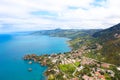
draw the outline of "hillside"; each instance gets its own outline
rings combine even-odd
[[[119,61],[120,63],[120,23],[116,25],[115,25],[110,28],[97,32],[94,34],[93,33],[93,37],[97,38],[99,43],[104,47],[102,49],[97,52],[100,52],[105,58],[104,62],[105,61],[113,64],[120,65]]]
[[[99,38],[102,42],[106,42],[110,40],[114,40],[120,38],[120,23],[116,25],[115,25],[110,28],[103,30],[97,32],[93,34],[93,37]]]

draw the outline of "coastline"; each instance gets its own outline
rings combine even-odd
[[[1,50],[0,50],[2,58],[1,58],[2,60],[0,64],[2,65],[0,71],[1,69],[1,76],[3,80],[9,80],[7,79],[13,80],[11,79],[18,80],[26,80],[24,79],[31,80],[29,79],[43,80],[45,79],[43,75],[44,75],[44,71],[46,70],[46,67],[42,67],[39,63],[30,65],[27,63],[29,62],[23,61],[22,57],[27,54],[30,54],[35,53],[37,55],[44,55],[44,53],[50,54],[53,53],[61,52],[61,53],[65,52],[70,51],[70,49],[67,44],[66,46],[66,41],[69,39],[65,38],[67,39],[57,37],[53,37],[42,35],[37,36],[33,35],[15,34],[10,34],[10,37],[5,35],[1,35],[0,36],[1,38],[2,36],[2,42],[0,39],[1,43]],[[32,68],[32,72],[27,71],[29,70],[27,69]],[[9,76],[13,76],[14,75],[16,76],[13,78]],[[26,75],[21,77],[20,77],[21,75]],[[9,77],[4,77],[6,75]],[[9,73],[14,72],[11,74]],[[5,36],[5,39],[4,37]],[[8,66],[10,67],[7,67]],[[12,69],[9,69],[10,68]],[[7,73],[9,74],[6,74]]]
[[[44,75],[45,75],[47,80],[54,80],[58,79],[63,80],[75,80],[84,79],[86,80],[86,78],[83,78],[87,76],[87,79],[92,79],[92,80],[96,78],[97,78],[102,79],[100,78],[98,77],[101,76],[103,80],[106,80],[107,77],[112,78],[110,77],[116,78],[116,74],[119,75],[120,73],[117,69],[117,67],[115,65],[103,62],[101,62],[97,60],[83,56],[84,53],[89,53],[90,50],[88,49],[87,51],[85,48],[85,46],[84,46],[77,50],[73,50],[73,48],[70,44],[70,41],[71,39],[67,40],[66,42],[69,46],[71,49],[71,51],[62,53],[49,54],[45,54],[40,56],[34,54],[32,55],[28,55],[24,56],[24,60],[32,60],[36,62],[40,63],[41,66],[44,66],[49,67],[45,70]],[[99,72],[99,71],[103,73],[108,75],[109,76],[104,75],[100,73]],[[98,71],[99,75],[99,76],[98,76],[95,75]],[[89,69],[87,73],[85,72],[87,68]],[[110,75],[107,73],[110,71],[112,75]],[[92,77],[85,74],[88,74],[89,72],[89,75],[93,75]],[[63,71],[65,70],[61,68],[64,68],[68,71]],[[114,69],[118,71],[114,72],[113,71],[115,70]],[[85,73],[81,73],[82,70]],[[78,72],[82,74],[77,74]],[[72,73],[71,70],[71,69],[73,69]],[[119,80],[119,76],[117,76],[118,78]],[[70,67],[72,68],[69,68]],[[90,70],[92,71],[89,71]],[[70,76],[67,76],[68,75]]]
[[[118,71],[116,66],[108,63],[102,62],[99,61],[94,59],[83,56],[81,55],[85,52],[80,51],[76,50],[77,51],[65,52],[66,53],[53,54],[49,55],[47,54],[39,56],[35,54],[29,55],[25,55],[23,59],[26,60],[31,61],[31,60],[35,62],[40,63],[41,66],[46,66],[48,67],[44,73],[44,76],[45,74],[47,80],[57,80],[55,79],[64,80],[74,80],[85,79],[85,80],[87,79],[83,77],[87,76],[90,80],[90,78],[97,80],[94,78],[103,79],[101,80],[106,80],[107,77],[113,77],[113,79],[116,75],[114,74],[120,74],[120,72]],[[101,72],[108,75],[108,76],[102,74],[99,72]],[[93,78],[91,75],[90,77],[87,75],[85,74],[93,75]],[[98,76],[96,75],[97,72],[100,75]],[[116,70],[116,72],[112,72],[115,70]],[[98,77],[100,76],[102,76],[102,78]],[[110,72],[110,74],[107,73]],[[79,76],[78,74],[79,71]]]
[[[72,47],[70,42],[72,39],[68,37],[60,36],[50,36],[53,37],[58,37],[68,39],[66,42],[66,43],[72,52],[73,49],[73,45]],[[69,52],[70,52],[70,51],[69,50]]]
[[[47,67],[45,71],[44,70],[43,74],[45,78],[45,80],[48,80],[48,76],[44,74],[46,73],[45,72],[49,70],[49,64],[47,65],[48,64],[43,64],[42,61],[38,62],[36,62],[38,61],[33,58],[26,58],[26,59],[24,58],[30,54],[28,54],[24,56],[23,59],[23,60],[28,61],[32,61],[33,63],[37,63],[41,65],[39,66],[43,66]],[[62,38],[69,39],[65,42],[66,44],[66,46],[67,44],[70,49],[71,50],[67,52],[55,53],[56,54],[54,55],[60,54],[68,53],[72,51],[73,49],[71,45],[70,47],[70,42],[69,42],[71,39],[64,37],[60,37]],[[38,57],[42,56],[47,55],[49,56],[53,55],[55,54],[54,53],[50,54],[45,54],[43,55],[43,54]],[[34,55],[34,57],[38,55],[34,54],[32,54],[33,57]],[[49,36],[52,37],[57,37],[55,36]],[[43,58],[43,60],[44,60],[44,59]],[[28,64],[29,64],[29,63],[28,62]]]

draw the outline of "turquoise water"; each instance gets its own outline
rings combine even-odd
[[[49,54],[53,53],[66,52],[70,51],[70,49],[67,44],[66,41],[69,39],[56,37],[42,36],[43,35],[39,36],[32,35],[22,34],[18,33],[20,34],[0,34],[0,80],[45,80],[45,76],[43,74],[47,67],[39,66],[41,65],[36,63],[29,65],[27,61],[22,60],[22,57],[26,54],[37,53],[35,54],[39,55],[46,53]],[[28,68],[32,68],[32,72],[30,72],[29,73]]]

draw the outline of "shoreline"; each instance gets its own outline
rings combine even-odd
[[[67,80],[74,80],[85,79],[84,77],[86,76],[93,79],[95,78],[99,78],[100,79],[99,77],[95,75],[98,71],[99,75],[102,76],[105,80],[106,78],[106,76],[100,73],[99,72],[99,71],[101,72],[102,70],[102,73],[106,74],[110,77],[114,77],[116,76],[115,74],[119,73],[119,72],[116,67],[116,66],[113,65],[108,63],[102,62],[99,61],[94,59],[88,58],[84,56],[82,56],[82,52],[75,50],[77,51],[65,52],[66,53],[53,54],[49,55],[47,54],[39,56],[35,54],[27,55],[25,55],[23,59],[28,61],[32,61],[31,60],[35,62],[35,63],[39,63],[42,67],[43,66],[49,67],[45,70],[44,74],[47,80],[55,80],[56,78],[62,80],[60,79]],[[86,71],[86,69],[90,69],[87,71],[87,75],[89,72],[89,75],[93,75],[93,77],[86,75],[86,72],[83,71]],[[110,71],[112,75],[108,75],[108,73],[105,73]],[[118,71],[116,72],[114,72],[114,69]],[[81,73],[81,71],[84,72],[85,73]],[[78,72],[80,73],[78,76]],[[79,76],[80,75],[82,76]]]
[[[111,64],[103,62],[101,62],[95,59],[90,58],[83,56],[84,53],[88,53],[89,51],[90,50],[85,50],[85,46],[80,48],[81,49],[73,50],[73,48],[70,43],[70,39],[71,40],[73,40],[68,38],[69,40],[68,40],[65,42],[69,45],[68,46],[71,50],[68,52],[59,53],[57,54],[58,53],[52,54],[45,54],[40,56],[34,55],[36,54],[30,55],[28,55],[24,56],[24,60],[35,60],[35,62],[39,62],[41,66],[45,66],[48,67],[44,72],[44,74],[47,80],[54,80],[58,79],[63,80],[61,79],[66,80],[77,80],[82,79],[86,80],[85,76],[86,77],[88,78],[86,79],[92,79],[92,80],[96,78],[97,78],[101,79],[106,80],[107,77],[112,78],[116,78],[116,75],[120,74],[119,70],[118,70],[116,65]],[[85,71],[86,71],[87,68],[91,70],[90,72],[88,69],[87,75]],[[101,72],[108,75],[108,76],[102,74],[99,72]],[[96,74],[98,71],[99,76],[98,75],[97,77],[95,74]],[[109,70],[110,71],[112,75],[108,74]],[[63,69],[64,67],[67,71],[67,72],[63,70],[65,69]],[[118,71],[114,72],[114,69]],[[82,73],[80,72],[82,71],[85,73]],[[98,77],[101,76],[103,77],[101,78]],[[119,76],[117,76],[118,80],[119,78]],[[71,69],[73,69],[72,73],[71,70]],[[82,74],[78,74],[80,75],[77,74],[80,73]],[[90,75],[92,75],[92,76],[88,76]],[[71,67],[70,69],[68,68]],[[63,38],[65,38],[64,36]],[[26,58],[27,57],[29,58]],[[89,75],[88,74],[89,72]]]
[[[26,55],[23,57],[23,60],[27,61],[25,60],[29,61],[33,61],[33,63],[37,63],[41,65],[39,66],[41,66],[45,67],[43,66],[47,67],[43,73],[43,75],[45,78],[45,80],[48,80],[48,76],[44,74],[46,73],[45,72],[49,70],[48,67],[49,69],[49,65],[42,64],[42,61],[38,62],[36,62],[38,61],[34,59],[36,57],[34,56],[38,56],[36,54],[32,54],[32,55],[34,58],[25,58],[26,56],[30,56],[28,55],[30,54]],[[55,55],[60,54],[68,53],[72,51],[74,49],[72,48],[74,47],[70,46],[70,42],[68,41],[72,40],[70,38],[62,37],[61,38],[69,39],[65,41],[67,42],[66,43],[70,49],[70,51],[65,52],[55,53]],[[47,55],[49,56],[54,55],[54,53],[52,54],[42,54],[38,57],[42,56]],[[53,37],[57,37],[55,36],[50,36]]]

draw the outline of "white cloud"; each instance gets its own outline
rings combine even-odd
[[[17,31],[28,30],[47,29],[51,29],[59,27],[62,28],[77,28],[81,29],[94,28],[106,28],[111,26],[120,22],[120,13],[119,9],[120,5],[120,0],[0,0],[0,32],[6,31]],[[5,24],[10,25],[7,30],[7,26],[3,24]],[[37,14],[32,14],[34,12]]]

